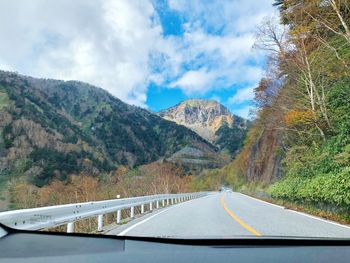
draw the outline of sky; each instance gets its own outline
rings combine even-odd
[[[167,108],[189,98],[215,99],[226,106],[235,114],[247,117],[252,106],[253,90],[264,73],[265,54],[253,48],[256,30],[264,17],[273,16],[275,12],[271,0],[107,0],[61,0],[57,1],[43,0],[0,0],[0,69],[36,77],[83,81],[103,88],[125,102],[156,111]]]

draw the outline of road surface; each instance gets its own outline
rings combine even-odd
[[[255,199],[251,197],[238,193],[227,192],[213,194],[205,197],[177,204],[154,212],[112,230],[106,234],[113,235],[170,237],[193,238],[225,238],[243,236],[271,236],[324,237],[345,237],[350,238],[350,227],[341,225],[305,214],[301,213]]]

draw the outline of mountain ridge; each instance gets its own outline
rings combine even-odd
[[[7,99],[1,102],[0,113],[0,179],[24,175],[30,181],[39,186],[45,185],[53,178],[65,179],[70,174],[75,174],[83,172],[89,175],[95,175],[113,171],[118,165],[126,165],[132,167],[158,160],[169,158],[175,153],[187,146],[201,150],[205,155],[212,156],[214,161],[217,151],[216,147],[207,142],[191,130],[164,119],[144,109],[124,103],[104,90],[83,82],[33,78],[9,72],[0,71],[0,91]]]
[[[170,108],[159,111],[157,114],[167,120],[173,121],[178,124],[186,127],[194,131],[203,138],[209,142],[217,146],[222,150],[228,151],[231,155],[235,155],[241,146],[249,125],[248,121],[238,116],[234,115],[223,105],[215,100],[197,99],[189,99],[181,102]]]

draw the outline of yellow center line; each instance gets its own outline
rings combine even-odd
[[[223,195],[220,200],[221,204],[226,212],[236,221],[243,227],[247,230],[253,234],[257,236],[262,236],[262,234],[257,231],[253,228],[247,224],[233,213],[227,206],[224,199],[225,195]]]

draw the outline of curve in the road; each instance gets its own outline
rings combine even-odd
[[[349,226],[341,225],[331,221],[326,220],[291,210],[257,199],[238,193],[225,193],[223,198],[223,193],[217,193],[175,205],[160,211],[155,211],[151,214],[114,229],[106,234],[115,235],[121,234],[132,236],[180,237],[185,238],[225,238],[254,236],[279,237],[319,237],[350,238],[350,230]]]
[[[243,227],[247,230],[253,234],[257,236],[262,236],[262,234],[246,223],[233,213],[227,206],[225,202],[225,194],[221,197],[220,202],[226,212],[236,221]]]

